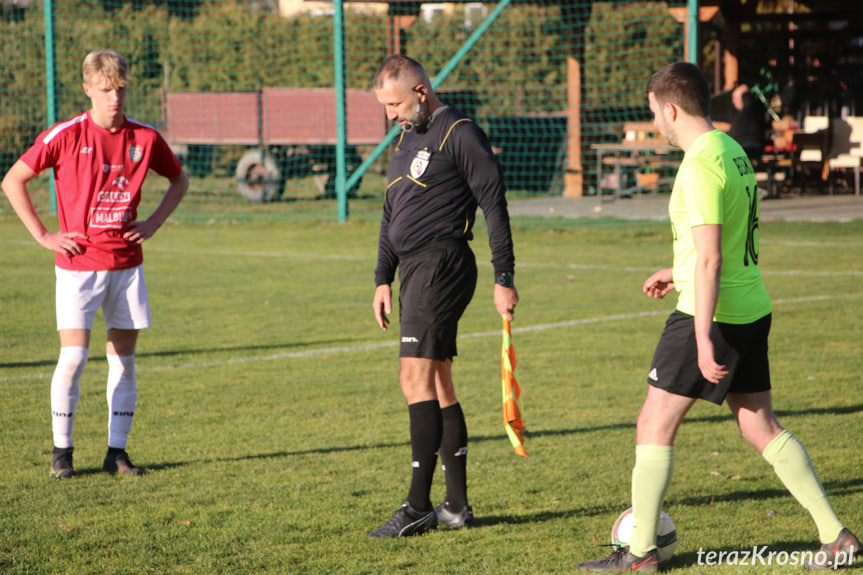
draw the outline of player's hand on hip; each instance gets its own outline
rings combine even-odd
[[[375,291],[373,301],[373,309],[376,320],[379,326],[386,332],[389,322],[388,315],[392,313],[392,293],[390,284],[380,284]]]
[[[159,226],[151,223],[147,220],[138,222],[137,221],[127,224],[123,229],[123,237],[127,242],[140,244],[154,235],[158,229]]]
[[[516,305],[519,300],[518,292],[515,286],[511,287],[505,287],[495,283],[494,290],[494,303],[498,313],[511,322],[514,318],[514,313]]]
[[[47,249],[54,251],[68,257],[72,257],[77,255],[84,254],[85,247],[74,239],[77,238],[88,239],[85,234],[78,232],[60,232],[52,234],[47,234],[38,239],[40,244]]]

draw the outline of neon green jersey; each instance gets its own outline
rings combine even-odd
[[[721,241],[722,259],[719,294],[714,317],[715,321],[734,324],[751,323],[771,312],[771,303],[758,266],[758,236],[759,196],[753,168],[741,146],[723,132],[714,130],[698,137],[686,153],[678,170],[669,203],[669,212],[674,239],[673,279],[679,295],[677,309],[691,315],[695,314],[694,274],[696,254],[691,231],[693,227],[708,224],[721,224]]]

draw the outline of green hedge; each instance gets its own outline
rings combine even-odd
[[[250,9],[250,2],[222,1],[124,2],[120,0],[80,0],[56,2],[57,68],[60,118],[70,117],[88,105],[80,87],[80,67],[83,56],[92,49],[109,46],[123,53],[133,65],[134,85],[127,105],[137,119],[158,125],[162,121],[161,92],[167,80],[171,90],[229,91],[274,86],[324,87],[333,85],[332,18],[304,15],[286,19],[268,11]],[[522,3],[509,7],[446,82],[447,90],[472,90],[481,93],[479,115],[545,113],[567,109],[566,58],[571,46],[583,48],[584,107],[643,106],[643,86],[646,72],[672,59],[680,46],[680,27],[667,15],[665,2],[587,2],[583,8]],[[37,4],[6,14],[0,25],[0,54],[6,63],[0,93],[4,105],[0,115],[0,150],[20,152],[45,125],[43,15]],[[367,88],[378,64],[386,55],[386,16],[378,14],[361,14],[346,10],[346,80],[348,87]],[[468,35],[460,10],[451,16],[437,16],[430,24],[421,17],[403,33],[403,50],[422,61],[431,72],[441,69]]]

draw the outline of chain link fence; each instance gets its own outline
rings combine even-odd
[[[211,0],[67,0],[53,4],[54,38],[46,40],[46,1],[0,0],[0,57],[4,63],[0,85],[0,167],[5,171],[49,124],[45,65],[55,53],[57,120],[64,120],[90,107],[81,87],[81,61],[90,50],[109,47],[123,54],[131,64],[132,79],[126,105],[127,115],[161,129],[191,175],[190,191],[174,217],[187,221],[337,219],[339,211],[336,183],[336,77],[334,4],[326,2]],[[344,195],[351,218],[379,218],[388,151],[373,155],[390,128],[370,89],[374,72],[389,53],[402,52],[422,62],[434,78],[470,40],[469,48],[437,89],[444,99],[464,109],[486,131],[503,165],[511,197],[602,194],[602,170],[596,168],[595,143],[620,142],[627,122],[649,121],[644,88],[650,73],[668,62],[683,59],[684,29],[668,12],[686,2],[570,0],[563,2],[508,3],[489,24],[495,4],[469,3],[444,4],[355,2],[343,4],[345,115],[344,159],[348,177],[363,168]],[[39,210],[50,210],[48,174],[42,174],[30,190]],[[161,180],[153,177],[141,208],[144,213],[161,199]],[[484,22],[488,28],[476,39],[471,36]],[[4,197],[0,209],[9,211]]]

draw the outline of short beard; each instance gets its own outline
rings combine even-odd
[[[678,135],[674,129],[669,126],[668,127],[664,136],[667,142],[670,146],[679,147],[678,140]]]
[[[408,122],[403,126],[403,130],[408,132],[412,131],[423,132],[427,124],[427,119],[422,116],[424,111],[421,102],[417,102],[414,107],[412,116]]]

